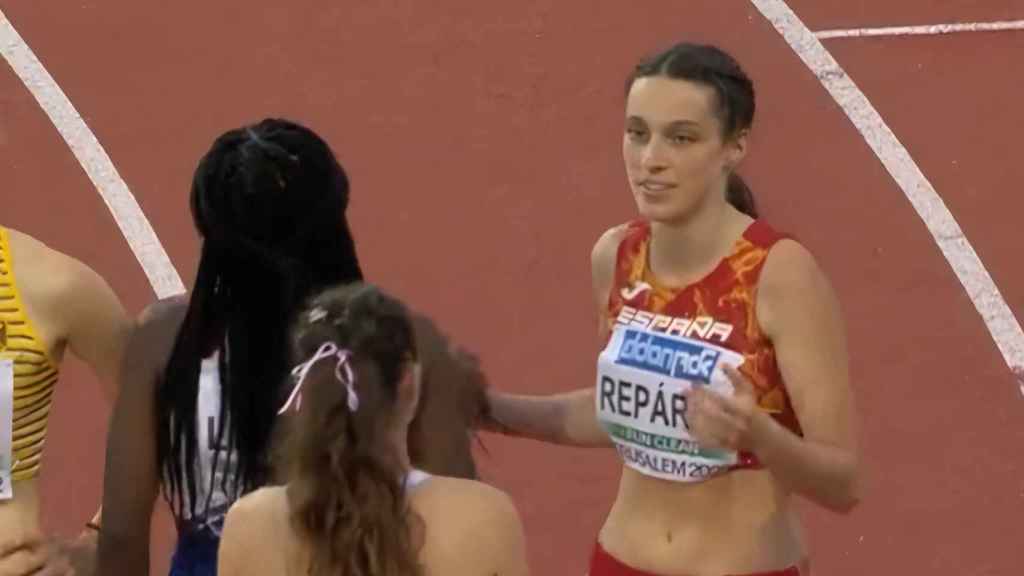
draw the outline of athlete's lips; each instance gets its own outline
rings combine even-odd
[[[656,201],[664,199],[667,195],[669,191],[675,188],[676,184],[670,182],[666,182],[650,179],[644,179],[636,183],[637,188],[645,199],[652,201]]]
[[[676,187],[676,184],[669,182],[660,181],[651,179],[645,179],[637,182],[638,187],[648,192],[658,193],[663,192]]]

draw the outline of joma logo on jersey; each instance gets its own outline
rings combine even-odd
[[[616,362],[625,365],[680,379],[709,383],[714,369],[721,353],[715,349],[707,348],[696,343],[685,342],[636,330],[629,329],[625,332]]]
[[[629,306],[623,306],[616,320],[618,324],[634,326],[655,332],[662,332],[669,335],[691,338],[695,337],[706,340],[716,340],[725,343],[733,330],[732,324],[715,321],[711,316],[700,316],[692,319],[675,317],[638,310]]]

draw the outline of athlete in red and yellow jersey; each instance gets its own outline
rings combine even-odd
[[[615,446],[624,464],[618,493],[592,553],[589,576],[724,575],[807,576],[808,558],[793,500],[799,495],[842,514],[859,503],[859,469],[842,321],[832,288],[808,251],[758,218],[749,190],[734,171],[746,153],[755,107],[752,83],[733,59],[717,48],[683,43],[638,64],[628,83],[623,158],[640,219],[607,230],[592,251],[593,286],[603,343],[594,386],[576,392],[536,398],[490,392],[491,407],[484,428],[573,446]]]
[[[606,321],[609,335],[618,327],[708,342],[739,354],[739,372],[753,383],[759,406],[792,432],[801,434],[800,426],[789,399],[772,344],[757,320],[756,290],[770,250],[784,237],[762,220],[751,220],[728,254],[706,276],[680,289],[661,284],[650,269],[651,224],[644,220],[638,220],[616,231],[622,235],[617,252],[614,279],[609,293]],[[756,455],[748,452],[739,455],[738,467],[758,467]]]

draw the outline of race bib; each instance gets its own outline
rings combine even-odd
[[[722,370],[725,365],[739,366],[745,360],[742,355],[704,341],[649,331],[632,326],[615,326],[607,346],[599,356],[596,401],[598,420],[611,437],[626,465],[646,475],[679,482],[694,482],[702,480],[736,463],[737,453],[708,450],[698,445],[690,434],[685,393],[694,386],[702,386],[727,395],[733,395],[733,387]]]
[[[13,432],[13,398],[14,376],[14,360],[10,355],[0,354],[0,500],[7,500],[13,498],[12,474],[13,462],[12,438]]]

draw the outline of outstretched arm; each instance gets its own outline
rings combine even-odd
[[[596,418],[595,389],[591,386],[569,392],[543,396],[525,396],[493,391],[488,394],[489,411],[482,424],[483,429],[504,434],[529,438],[552,443],[583,447],[606,447],[612,445],[609,437]],[[598,320],[598,334],[602,341],[606,339],[608,328],[605,320],[609,294],[614,278],[614,269],[618,247],[621,242],[624,229],[621,225],[606,231],[596,242],[591,253],[592,289]]]

